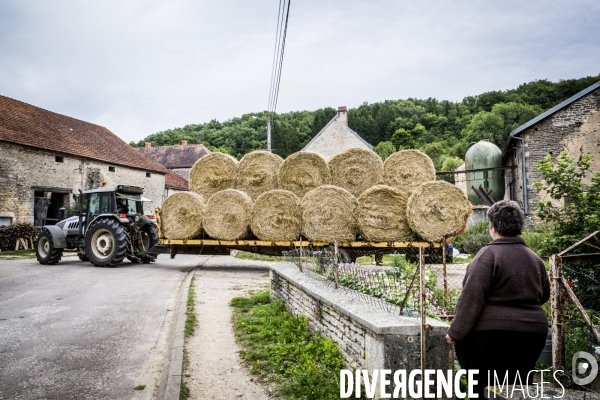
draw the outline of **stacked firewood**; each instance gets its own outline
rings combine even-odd
[[[23,250],[23,244],[26,244],[28,248],[32,248],[32,244],[41,229],[42,228],[28,223],[20,223],[9,226],[0,228],[0,251],[13,251],[18,248]]]

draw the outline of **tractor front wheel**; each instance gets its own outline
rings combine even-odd
[[[38,235],[36,239],[35,244],[36,256],[39,263],[43,265],[52,265],[57,264],[60,260],[63,253],[63,249],[58,249],[54,248],[54,244],[51,232],[43,228]]]
[[[109,218],[101,218],[92,225],[86,233],[85,246],[86,244],[86,252],[93,265],[100,267],[115,267],[122,262],[126,255],[128,246],[127,236],[124,228],[115,219]]]

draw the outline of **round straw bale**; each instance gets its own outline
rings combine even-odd
[[[233,240],[247,238],[249,235],[249,228],[251,216],[252,200],[247,194],[239,190],[232,189],[228,189],[216,193],[208,200],[205,215],[204,213],[203,225],[205,232],[212,238],[223,240]]]
[[[356,214],[358,203],[355,197],[348,191],[342,188],[331,185],[325,185],[316,188],[307,193],[302,200],[301,210],[302,212],[302,232],[305,237],[312,241],[325,241],[329,242],[340,241],[354,241],[357,233]]]
[[[319,153],[301,151],[293,154],[284,160],[279,170],[279,189],[289,190],[301,198],[311,190],[319,186],[331,184],[331,175],[326,161]]]
[[[168,197],[163,203],[161,209],[161,227],[164,237],[168,239],[183,239],[192,238],[200,234],[202,230],[202,221],[206,206],[203,197],[193,192],[178,192]]]
[[[376,185],[366,190],[358,199],[359,205],[357,215],[357,220],[360,233],[365,240],[374,241],[415,241],[416,237],[407,222],[406,215],[408,195],[396,188],[384,185]]]
[[[433,163],[429,156],[417,150],[402,150],[391,155],[384,163],[384,181],[386,185],[398,188],[409,193],[416,189],[421,183],[435,180],[435,168]]]
[[[277,240],[296,240],[300,237],[301,223],[301,201],[295,194],[289,191],[276,189],[261,194],[256,200],[252,206],[251,229],[255,236],[262,240],[274,241]]]
[[[407,219],[412,230],[424,240],[430,242],[438,242],[447,237],[455,236],[463,227],[466,219],[472,212],[471,206],[464,192],[456,186],[444,181],[430,181],[422,184],[413,191],[408,200],[407,211]]]
[[[332,184],[343,188],[358,197],[365,190],[372,186],[382,183],[383,175],[383,163],[378,155],[371,150],[362,148],[351,148],[340,153],[331,158],[328,163],[332,179]]]
[[[259,195],[267,191],[272,190],[277,188],[278,174],[279,169],[284,160],[281,157],[270,152],[261,150],[254,151],[243,156],[239,164],[236,175],[235,184],[235,188],[246,192],[252,199],[256,199]]]
[[[222,190],[233,188],[236,170],[239,162],[234,158],[226,154],[213,152],[199,159],[193,166],[190,172],[190,178],[189,182],[190,190],[203,196],[208,199],[215,193]]]

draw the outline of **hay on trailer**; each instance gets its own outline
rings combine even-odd
[[[233,188],[236,171],[239,162],[234,158],[226,154],[214,152],[199,159],[193,166],[190,172],[189,186],[190,190],[201,195],[207,200],[215,193],[222,190]]]
[[[378,155],[374,152],[370,150],[361,148],[351,148],[340,153],[334,156],[328,163],[332,178],[331,183],[336,186],[342,187],[357,197],[370,187],[382,183],[383,177],[383,163]]]
[[[342,188],[331,185],[325,185],[314,189],[306,194],[302,200],[301,210],[302,212],[302,232],[303,236],[312,241],[325,241],[329,242],[340,241],[354,241],[357,233],[356,214],[358,203],[355,197],[348,191]]]
[[[277,240],[296,240],[300,237],[301,223],[301,203],[300,198],[290,191],[277,189],[262,194],[257,198],[252,206],[251,221],[251,229],[254,235],[262,240],[274,241]]]
[[[246,192],[252,199],[256,199],[259,195],[267,191],[272,190],[277,188],[278,175],[279,169],[284,160],[281,157],[270,152],[261,150],[259,151],[254,151],[243,156],[238,167],[235,180],[235,188]]]
[[[312,189],[323,185],[327,185],[331,183],[331,176],[327,162],[322,156],[317,153],[303,151],[292,154],[284,160],[279,170],[279,189],[289,190],[301,198]]]
[[[433,181],[423,183],[413,191],[408,200],[407,211],[407,219],[412,230],[425,241],[432,242],[439,242],[443,239],[454,236],[463,228],[467,218],[472,212],[471,206],[462,190],[456,186],[444,181]]]
[[[247,194],[239,190],[233,189],[228,189],[216,193],[208,200],[205,215],[204,213],[203,225],[205,232],[214,239],[229,240],[243,239],[249,237],[249,229],[251,216],[252,200]]]
[[[402,150],[391,155],[384,163],[384,181],[386,185],[398,188],[410,194],[414,190],[422,183],[435,180],[435,168],[433,163],[429,156],[417,150]]]
[[[163,203],[161,209],[161,227],[164,237],[168,239],[185,239],[192,238],[199,235],[202,230],[202,220],[206,207],[204,199],[201,195],[191,192],[178,192],[168,197]]]
[[[402,190],[385,185],[377,185],[366,190],[358,199],[359,206],[357,212],[357,219],[359,231],[363,239],[371,241],[416,241],[416,236],[409,226],[406,216],[408,197]]]

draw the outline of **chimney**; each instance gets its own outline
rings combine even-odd
[[[347,107],[345,106],[340,106],[338,107],[337,116],[337,121],[341,122],[343,125],[348,126],[348,118]]]
[[[145,148],[151,148],[151,142],[145,142]]]
[[[187,146],[188,143],[187,140],[183,139],[181,142],[182,147],[183,146]]]

